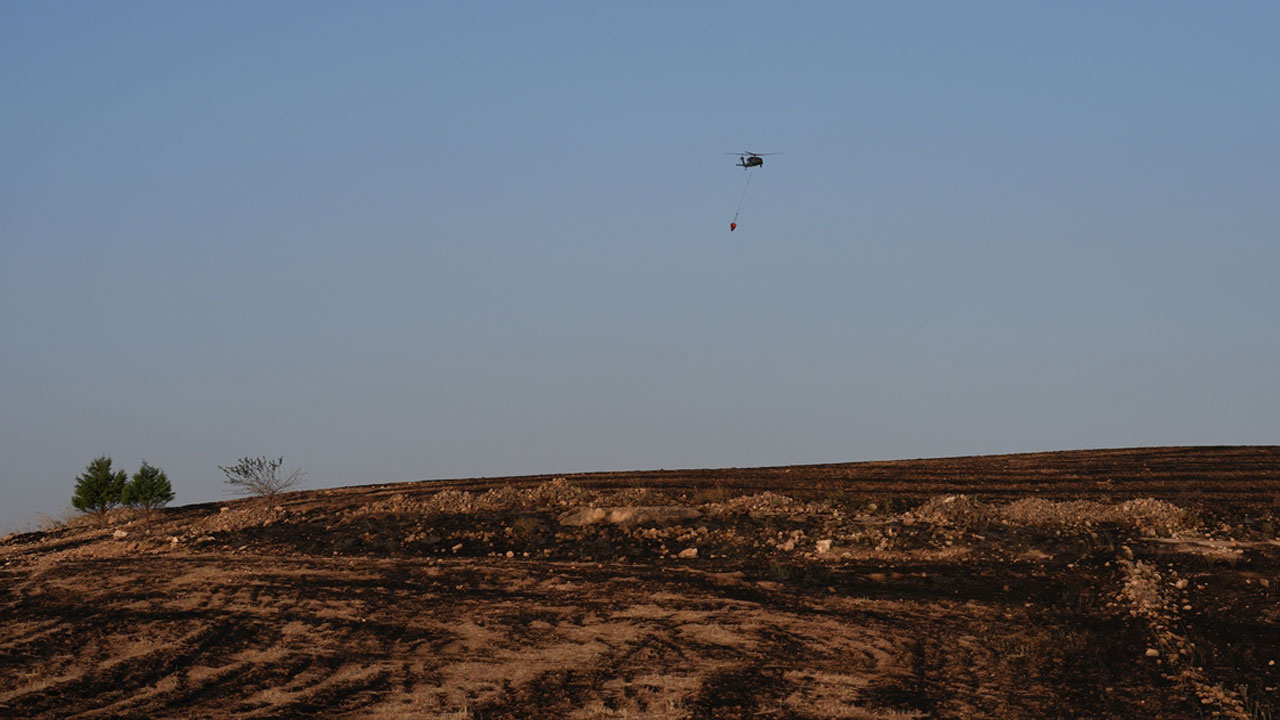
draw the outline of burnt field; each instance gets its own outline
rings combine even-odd
[[[167,509],[148,524],[121,511],[105,529],[86,521],[0,540],[0,717],[27,718],[1112,718],[1280,718],[1280,446],[1111,450],[829,465],[455,480],[341,488]]]

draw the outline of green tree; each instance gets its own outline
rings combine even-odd
[[[259,496],[272,496],[289,489],[301,482],[306,473],[297,468],[286,475],[281,473],[283,457],[272,460],[265,457],[250,458],[245,456],[234,465],[228,467],[218,466],[227,478],[226,482],[232,487],[232,492],[240,494]]]
[[[150,523],[153,509],[161,507],[174,499],[174,493],[166,474],[162,469],[149,464],[144,460],[140,468],[123,488],[121,499],[122,503],[131,507],[143,509],[148,523]]]
[[[101,456],[91,461],[84,473],[77,478],[75,493],[72,499],[73,507],[83,512],[96,515],[101,526],[105,526],[107,511],[120,503],[123,489],[127,479],[127,473],[123,470],[115,471],[111,469],[112,461],[109,456]]]

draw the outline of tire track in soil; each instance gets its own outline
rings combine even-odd
[[[395,486],[385,493],[432,494],[442,489],[480,491],[499,486],[530,488],[559,476],[589,490],[634,487],[682,490],[719,487],[738,492],[773,492],[816,499],[833,490],[872,495],[891,495],[916,498],[958,493],[982,496],[1032,496],[1067,500],[1104,493],[1165,499],[1178,498],[1190,493],[1206,499],[1239,502],[1268,502],[1280,493],[1280,446],[1225,446],[1221,447],[1179,447],[1076,451],[777,467],[611,472],[428,481]],[[344,488],[333,492],[363,494],[362,488]]]
[[[774,665],[767,665],[762,662],[731,670],[716,673],[704,681],[701,689],[690,705],[693,718],[723,718],[727,720],[761,716],[766,717],[777,716],[780,701],[794,689],[782,677],[784,669]]]

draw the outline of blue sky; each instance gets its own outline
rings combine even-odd
[[[219,466],[243,456],[278,455],[309,473],[309,487],[450,477],[652,468],[746,466],[1162,444],[1275,444],[1280,426],[1280,248],[1280,53],[1274,40],[1280,9],[1275,3],[811,3],[9,2],[0,11],[0,529],[67,507],[77,473],[103,452],[132,472],[143,459],[167,469],[182,504],[225,497]],[[783,152],[754,174],[735,233],[727,231],[746,179],[727,151]]]

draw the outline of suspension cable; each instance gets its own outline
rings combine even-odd
[[[739,216],[743,202],[753,174],[754,168],[752,168],[747,170],[747,178],[742,195],[732,222],[736,225],[736,222]]]

